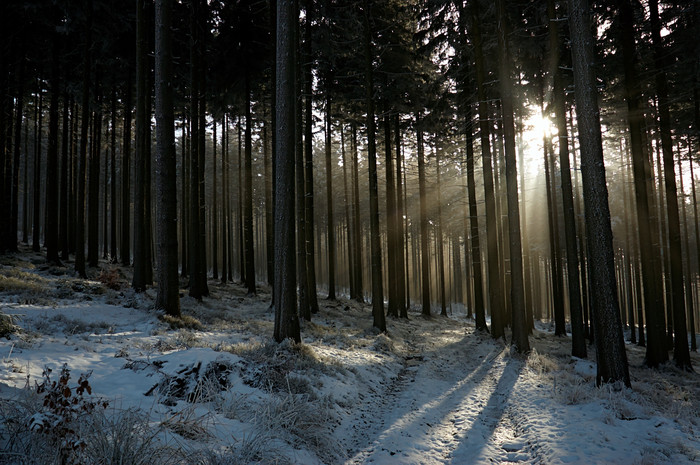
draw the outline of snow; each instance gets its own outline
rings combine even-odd
[[[81,373],[91,372],[92,397],[110,402],[106,414],[115,419],[136,411],[162,447],[175,452],[166,460],[152,463],[206,463],[227,463],[465,464],[510,463],[533,464],[682,464],[700,462],[700,375],[678,371],[670,364],[657,370],[642,369],[643,348],[628,344],[633,389],[620,389],[615,386],[595,387],[595,356],[581,360],[570,356],[570,339],[556,337],[541,324],[530,339],[534,351],[527,357],[517,354],[505,344],[475,331],[473,323],[462,314],[426,319],[413,310],[408,321],[388,319],[389,334],[380,334],[371,327],[371,307],[342,299],[335,302],[321,300],[322,311],[302,327],[303,345],[271,342],[273,316],[264,286],[257,297],[247,297],[242,286],[209,281],[212,297],[201,303],[182,295],[183,313],[201,322],[195,329],[173,328],[152,309],[155,290],[139,295],[129,289],[127,271],[120,271],[121,290],[108,289],[98,280],[83,282],[68,269],[45,266],[40,256],[27,253],[0,258],[0,277],[21,277],[14,285],[0,285],[0,312],[11,317],[20,331],[0,341],[0,415],[18,415],[34,399],[23,420],[27,426],[51,415],[32,392],[46,366],[53,370],[54,378],[64,364],[71,370],[71,388]],[[9,430],[0,426],[0,463],[11,463],[27,451],[10,451]],[[102,271],[115,272],[116,268],[105,263]],[[692,353],[694,367],[700,366],[698,354]]]

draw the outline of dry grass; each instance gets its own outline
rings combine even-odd
[[[17,268],[2,268],[0,271],[0,292],[23,295],[28,294],[33,294],[42,295],[48,293],[49,289],[49,280],[34,273],[30,273]]]
[[[168,324],[171,329],[181,329],[200,330],[204,329],[202,323],[196,318],[189,315],[182,315],[179,317],[164,314],[157,317],[162,321]]]

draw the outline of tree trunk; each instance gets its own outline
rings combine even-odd
[[[316,276],[316,254],[314,242],[314,225],[315,221],[314,206],[313,159],[313,110],[312,106],[313,92],[313,81],[312,66],[313,62],[312,47],[312,38],[313,4],[312,0],[308,0],[304,45],[305,64],[303,68],[304,99],[304,111],[306,118],[306,123],[304,127],[304,145],[299,148],[304,157],[304,211],[303,218],[305,222],[304,228],[305,254],[306,288],[309,309],[312,314],[318,313],[319,309]],[[299,106],[299,125],[302,120],[302,107]],[[301,141],[302,130],[300,126],[299,137]],[[298,72],[302,73],[302,68],[299,67]],[[301,86],[302,79],[299,80]],[[304,311],[303,306],[300,311]]]
[[[125,84],[126,90],[123,109],[124,115],[123,145],[122,154],[121,177],[121,241],[120,252],[122,265],[127,266],[131,264],[131,252],[130,244],[131,228],[130,223],[131,201],[131,185],[130,181],[131,167],[131,137],[132,115],[132,92],[131,69],[128,74],[129,78]]]
[[[576,240],[576,218],[574,206],[569,158],[568,139],[566,116],[566,104],[560,66],[560,53],[558,20],[556,13],[554,0],[547,0],[547,7],[549,22],[550,55],[553,62],[550,69],[553,80],[553,88],[552,93],[559,146],[559,152],[561,179],[561,189],[564,211],[565,235],[569,300],[572,337],[572,357],[586,358],[586,347],[583,323],[583,311],[581,303],[578,254]]]
[[[441,187],[440,164],[440,149],[436,149],[436,175],[437,197],[437,231],[438,279],[441,308],[441,316],[447,316],[447,311],[445,285],[444,256],[444,250],[443,241],[444,239],[442,225],[442,198]]]
[[[89,267],[97,267],[99,258],[99,220],[100,214],[99,210],[100,186],[100,162],[102,137],[102,99],[100,85],[100,73],[96,71],[95,82],[95,110],[93,114],[93,135],[91,139],[91,148],[89,156],[88,165],[89,172],[88,179],[87,217],[88,245],[87,261]]]
[[[256,284],[254,244],[253,228],[252,169],[252,127],[250,77],[246,71],[245,84],[245,116],[246,120],[245,137],[245,172],[244,195],[244,219],[245,251],[246,279],[247,295],[251,296],[256,294]]]
[[[362,237],[359,197],[359,169],[357,139],[357,129],[355,123],[351,121],[351,140],[352,162],[353,200],[353,224],[352,226],[355,237],[353,251],[354,260],[355,290],[355,295],[350,296],[358,302],[363,302],[364,298],[363,283]]]
[[[326,173],[326,184],[328,215],[327,220],[328,242],[328,300],[336,300],[335,290],[336,250],[335,225],[333,207],[333,175],[331,153],[332,128],[331,121],[331,100],[329,88],[326,92],[325,133],[325,151]]]
[[[69,237],[68,233],[69,229],[68,225],[69,221],[69,178],[68,174],[71,161],[69,157],[70,120],[69,119],[70,99],[65,91],[63,104],[61,150],[60,186],[60,190],[59,194],[60,200],[59,225],[59,248],[61,251],[61,258],[66,261],[69,257]]]
[[[148,132],[146,126],[150,124],[150,119],[147,114],[147,106],[146,101],[148,80],[147,45],[147,22],[146,18],[147,0],[137,0],[137,62],[136,79],[137,83],[136,102],[136,134],[134,212],[134,269],[132,285],[135,291],[140,292],[145,290],[148,284],[146,274],[146,262],[147,254],[146,248],[150,246],[146,243],[146,218],[147,214],[145,200],[147,186],[146,181],[146,163],[147,151],[146,147]]]
[[[19,223],[19,175],[20,155],[22,128],[24,127],[26,132],[28,124],[23,123],[24,99],[24,60],[20,60],[19,66],[18,79],[17,100],[16,105],[17,109],[15,113],[14,140],[15,138],[12,171],[12,188],[11,195],[12,199],[11,212],[11,220],[8,231],[8,241],[7,245],[10,251],[17,251],[17,235]],[[68,217],[64,217],[65,222]]]
[[[363,0],[364,26],[364,36],[365,96],[367,116],[368,160],[369,174],[370,222],[370,231],[372,298],[373,326],[382,332],[386,332],[386,324],[383,303],[382,263],[382,256],[380,240],[378,196],[378,186],[376,156],[376,139],[374,100],[373,56],[372,41],[373,30],[371,23],[370,0]]]
[[[91,40],[92,16],[92,0],[87,0],[87,19],[85,37],[85,42],[83,50],[83,82],[81,108],[82,112],[81,122],[80,145],[77,164],[77,192],[75,234],[76,241],[75,270],[81,277],[86,278],[85,259],[85,189],[86,165],[88,137],[88,131],[90,116],[89,102],[90,82],[91,55],[90,50],[92,45]]]
[[[630,379],[621,324],[614,272],[614,261],[611,224],[605,173],[596,83],[593,66],[594,58],[594,45],[587,0],[568,0],[574,71],[576,105],[581,153],[581,163],[587,236],[593,295],[592,302],[593,323],[597,362],[596,384],[620,382],[630,388]]]
[[[653,226],[650,217],[649,193],[647,179],[652,176],[646,165],[641,134],[643,130],[643,113],[640,107],[640,92],[637,75],[635,70],[633,13],[629,0],[619,0],[622,49],[625,68],[625,89],[627,104],[633,166],[639,240],[642,265],[642,283],[644,291],[645,309],[647,325],[647,348],[644,363],[650,367],[656,367],[667,360],[663,313],[663,297],[659,288],[659,273],[657,253],[649,244],[659,244],[657,232]]]
[[[677,367],[688,371],[692,370],[687,333],[685,299],[683,285],[683,272],[681,234],[674,159],[672,147],[670,114],[669,110],[668,87],[665,70],[664,53],[660,33],[661,27],[658,10],[658,0],[649,0],[650,19],[656,72],[656,86],[658,101],[658,107],[659,125],[664,166],[664,176],[666,191],[666,210],[668,218],[670,253],[670,263],[671,287],[673,303],[674,361]],[[690,309],[692,313],[692,300]]]
[[[420,220],[419,218],[420,230],[421,283],[422,309],[422,315],[428,318],[431,314],[430,289],[430,270],[429,266],[430,262],[428,243],[428,228],[425,169],[423,132],[420,111],[416,115],[417,149],[419,186]]]
[[[276,138],[275,161],[276,168],[275,179],[275,269],[273,299],[275,307],[274,338],[278,343],[290,337],[296,342],[301,342],[296,296],[295,229],[295,197],[294,192],[295,174],[295,84],[296,80],[295,65],[295,50],[296,46],[295,27],[298,18],[294,2],[290,1],[277,1],[276,90]]]
[[[219,272],[218,265],[219,261],[218,238],[218,222],[219,220],[217,198],[218,198],[217,187],[217,176],[218,174],[216,168],[217,144],[217,123],[215,119],[212,124],[213,138],[213,144],[212,165],[214,168],[212,171],[212,201],[211,216],[212,266],[212,276],[215,280],[219,278]]]
[[[498,261],[498,235],[491,150],[490,145],[490,130],[489,123],[490,113],[485,88],[486,73],[485,68],[478,3],[474,1],[471,5],[471,21],[475,60],[475,68],[482,157],[486,220],[487,241],[488,279],[488,293],[492,324],[491,333],[493,338],[497,339],[505,336],[504,329],[500,279]]]
[[[32,198],[33,198],[32,223],[32,249],[35,253],[40,251],[41,222],[41,185],[41,162],[43,123],[43,92],[40,86],[38,90],[39,95],[38,118],[38,130],[35,148],[35,155],[33,169],[34,184]]]
[[[404,236],[403,219],[404,209],[402,179],[402,162],[401,143],[400,116],[396,112],[394,116],[395,126],[394,136],[395,138],[396,162],[396,208],[395,212],[396,226],[396,268],[395,272],[396,280],[397,305],[399,310],[399,316],[402,318],[408,318],[408,304],[406,294],[406,269],[404,255]]]
[[[52,50],[51,80],[50,89],[51,95],[49,109],[49,126],[47,156],[46,183],[46,200],[45,204],[46,212],[46,221],[45,242],[47,257],[47,261],[57,264],[59,263],[58,220],[58,202],[59,198],[58,185],[58,126],[59,114],[58,110],[59,102],[60,74],[59,63],[60,41],[56,34],[53,41]]]
[[[155,74],[156,130],[156,223],[158,290],[155,307],[163,310],[169,315],[180,317],[178,265],[176,157],[174,128],[172,50],[171,28],[172,20],[172,0],[156,0]]]
[[[391,134],[391,124],[388,106],[384,100],[384,116],[383,120],[384,130],[385,161],[386,177],[386,207],[387,211],[386,215],[387,233],[387,274],[388,284],[387,288],[388,296],[388,303],[387,314],[398,318],[396,266],[397,253],[396,242],[396,224],[395,189],[391,145],[392,147]]]
[[[497,0],[498,20],[498,40],[500,52],[499,67],[499,79],[503,113],[503,120],[505,143],[506,180],[507,188],[509,239],[511,274],[512,336],[512,341],[519,353],[526,353],[530,351],[525,303],[524,274],[522,258],[522,248],[520,230],[520,214],[518,194],[514,119],[512,83],[510,73],[510,54],[508,50],[508,29],[505,10],[504,0]]]

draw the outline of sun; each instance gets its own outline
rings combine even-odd
[[[557,133],[556,125],[546,116],[541,113],[538,108],[538,110],[525,120],[525,127],[527,132],[529,132],[532,138],[542,138],[543,136],[550,137]]]

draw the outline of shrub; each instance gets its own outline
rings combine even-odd
[[[101,400],[88,398],[85,394],[91,395],[92,389],[89,383],[90,372],[80,376],[76,388],[69,387],[70,371],[64,363],[58,380],[51,380],[51,369],[46,367],[42,373],[43,379],[42,384],[36,384],[36,392],[43,397],[43,409],[31,416],[28,430],[46,435],[52,444],[58,447],[61,463],[79,463],[83,461],[83,452],[86,444],[79,433],[78,428],[81,421],[98,407],[107,408],[108,402]]]

